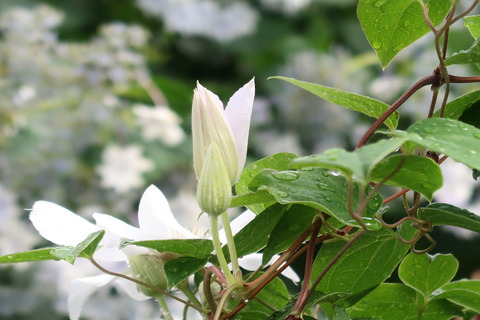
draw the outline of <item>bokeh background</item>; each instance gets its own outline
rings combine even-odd
[[[437,63],[431,37],[427,36],[402,52],[386,70],[382,70],[356,19],[356,0],[114,0],[50,1],[4,0],[0,2],[0,255],[47,246],[28,221],[28,210],[36,200],[52,201],[88,218],[95,212],[109,213],[134,224],[139,198],[148,185],[155,184],[167,195],[173,211],[187,226],[196,223],[195,184],[191,158],[190,111],[194,88],[197,81],[218,94],[224,102],[240,87],[254,77],[257,91],[251,129],[248,162],[282,151],[305,155],[322,152],[330,148],[353,148],[373,120],[324,101],[280,80],[268,80],[269,76],[282,75],[368,95],[390,104],[416,80],[431,73]],[[94,273],[88,265],[72,267],[63,261],[0,266],[0,319],[66,319],[66,299],[69,279]],[[114,288],[104,288],[84,308],[85,319],[158,319],[154,304],[132,301]],[[445,163],[445,185],[437,195],[437,200],[452,203],[480,214],[479,181],[473,180],[469,169],[452,161]],[[480,267],[479,236],[456,229],[435,229],[434,236],[438,243],[434,252],[452,252],[461,262],[458,277],[469,277]],[[406,128],[411,122],[426,117],[431,92],[425,87],[402,107],[400,129]],[[451,51],[468,48],[473,40],[461,25],[452,29]],[[478,84],[453,86],[452,98],[477,89]],[[452,69],[456,75],[478,74],[478,69],[461,66]],[[392,219],[401,211],[394,202],[388,215]]]

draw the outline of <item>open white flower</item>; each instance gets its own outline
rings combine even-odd
[[[127,254],[141,254],[142,250],[150,250],[142,247],[129,246],[122,251],[117,248],[121,240],[125,238],[137,241],[142,240],[183,239],[204,237],[203,235],[197,236],[184,228],[178,223],[170,209],[167,200],[161,191],[154,186],[150,186],[143,195],[140,202],[138,216],[139,228],[134,227],[120,220],[109,215],[97,213],[92,214],[96,224],[90,222],[68,210],[51,202],[41,201],[36,202],[30,215],[30,219],[35,227],[44,238],[59,245],[75,246],[85,239],[90,234],[99,230],[104,229],[106,233],[100,244],[100,249],[93,255],[98,262],[121,263],[125,268],[124,273],[128,274],[127,264],[128,260]],[[69,298],[69,313],[72,320],[79,319],[81,309],[86,300],[99,288],[113,281],[135,300],[149,299],[138,291],[134,283],[105,274],[96,276],[76,279],[71,282]],[[231,222],[234,233],[240,230],[255,217],[254,213],[247,211]],[[254,270],[261,265],[261,254],[255,254],[240,259],[241,266],[248,270]],[[298,281],[298,277],[290,268],[285,275],[290,277],[293,281]],[[222,238],[223,243],[227,242]]]

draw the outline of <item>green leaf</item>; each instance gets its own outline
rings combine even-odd
[[[266,190],[272,194],[279,203],[284,204],[301,204],[313,207],[326,213],[341,221],[344,225],[359,226],[357,222],[351,216],[348,209],[347,202],[348,192],[347,183],[344,177],[332,175],[329,170],[318,168],[312,168],[311,170],[289,171],[282,171],[264,170],[253,178],[248,187],[253,191],[260,190]],[[377,193],[370,201],[363,215],[363,220],[366,225],[373,229],[377,229],[381,227],[380,222],[372,218],[375,213],[379,210],[382,204],[382,197]],[[358,205],[359,189],[355,184],[352,199],[352,209],[355,211]]]
[[[317,213],[317,210],[311,207],[299,205],[294,205],[286,211],[272,230],[267,244],[263,251],[262,262],[265,265],[277,253],[285,251],[313,222],[313,219]]]
[[[231,202],[231,207],[239,207],[244,206],[250,208],[255,208],[255,210],[259,210],[257,214],[262,211],[267,207],[272,204],[276,202],[274,197],[268,192],[263,190],[256,192],[251,192],[247,193],[234,197]]]
[[[475,104],[480,101],[480,90],[478,91],[474,91],[459,97],[449,102],[446,106],[444,112],[444,118],[447,118],[451,119],[458,120],[466,110],[471,108]],[[441,110],[437,110],[433,116],[438,118]]]
[[[270,282],[243,308],[241,312],[239,312],[235,319],[247,319],[241,316],[243,313],[256,311],[265,314],[260,318],[247,318],[254,320],[267,319],[272,312],[272,308],[279,310],[283,309],[289,301],[290,296],[286,287],[284,283],[279,278],[275,278]],[[261,275],[264,273],[259,273],[254,279]]]
[[[480,101],[478,101],[474,103],[462,113],[458,120],[471,125],[475,127],[480,129]]]
[[[383,67],[384,69],[400,51],[414,42],[430,31],[430,29],[425,21],[421,4],[419,0],[360,0],[357,9],[357,15],[367,38],[370,44],[376,52]],[[434,26],[438,25],[446,16],[452,4],[450,0],[436,0],[426,2],[430,19]]]
[[[453,54],[445,60],[445,64],[448,66],[449,65],[460,64],[473,64],[480,63],[480,39],[477,39],[474,43],[469,49],[458,52]]]
[[[100,230],[89,235],[86,240],[82,241],[75,249],[77,256],[80,256],[88,258],[92,257],[104,235],[105,235],[105,231],[104,230]]]
[[[198,271],[205,266],[208,261],[208,257],[206,257],[199,259],[192,257],[179,257],[179,258],[167,261],[164,265],[165,274],[168,280],[168,287],[171,288],[180,282],[186,279],[191,275]]]
[[[268,79],[280,79],[289,82],[312,93],[327,101],[364,114],[377,119],[388,110],[389,106],[381,101],[368,97],[321,85],[307,82],[285,77],[275,76]],[[399,116],[400,115],[396,112],[386,119],[385,124],[388,128],[393,129],[397,127]]]
[[[453,282],[447,284],[441,288],[441,293],[437,294],[433,299],[446,299],[464,307],[472,310],[476,312],[476,313],[480,313],[480,280],[463,280],[459,281]]]
[[[385,184],[413,190],[422,194],[427,200],[431,201],[434,192],[442,187],[443,183],[443,179],[441,170],[438,164],[430,158],[412,155],[408,156],[400,155],[394,155],[385,159],[376,166],[372,172],[371,180],[375,182],[379,182],[397,170],[397,172],[385,182]],[[415,176],[415,180],[411,178]]]
[[[248,254],[256,252],[263,248],[267,244],[269,236],[275,226],[288,209],[287,207],[280,204],[276,204],[269,207],[259,214],[234,236],[235,243],[238,257],[242,257]],[[223,250],[227,258],[229,257],[229,253],[227,245],[224,245]]]
[[[353,295],[342,300],[341,306],[347,307],[353,304],[388,278],[402,259],[410,246],[399,241],[395,233],[388,229],[381,229],[378,231],[370,231],[362,236],[344,253],[330,270],[326,274],[319,284],[316,290],[327,294],[335,292],[348,292]],[[342,241],[331,243],[323,244],[314,262],[312,274],[312,280],[313,282],[330,262],[345,245]]]
[[[450,281],[456,274],[458,267],[458,260],[450,254],[439,254],[432,256],[425,254],[417,254],[411,253],[405,257],[399,267],[399,277],[405,284],[419,292],[426,300],[435,291]]]
[[[0,264],[10,263],[31,262],[35,261],[56,260],[61,260],[57,256],[52,254],[51,251],[55,248],[44,248],[28,251],[22,252],[9,254],[0,256]]]
[[[159,252],[168,252],[175,253],[181,256],[185,256],[198,258],[202,258],[210,254],[214,250],[212,241],[205,239],[174,239],[170,240],[150,240],[144,241],[128,242],[127,245],[133,245],[145,247],[149,248],[154,249]]]
[[[366,145],[352,152],[349,152],[342,149],[334,149],[326,151],[324,154],[306,157],[295,158],[292,162],[292,166],[295,168],[319,167],[328,168],[342,172],[348,177],[352,176],[356,180],[362,185],[367,185],[370,181],[370,175],[371,171],[375,165],[391,153],[401,146],[406,139],[390,138],[392,139],[384,139],[377,142]]]
[[[464,24],[467,28],[473,37],[474,39],[478,39],[480,36],[480,15],[475,15],[477,16],[468,16],[464,18]]]
[[[417,122],[407,129],[407,133],[398,131],[394,132],[394,135],[407,136],[409,140],[421,146],[441,154],[444,154],[459,162],[463,163],[472,168],[480,169],[480,130],[472,126],[456,120],[441,118],[429,118]]]
[[[248,185],[255,175],[264,169],[269,168],[281,171],[290,169],[290,161],[297,157],[296,154],[284,152],[286,153],[280,153],[264,158],[253,163],[245,168],[242,173],[239,180],[235,186],[235,189],[239,199],[234,198],[232,202],[232,207],[244,205],[253,212],[257,214],[261,212],[271,205],[275,203],[274,199],[266,197],[265,193],[252,194],[248,187]],[[253,202],[258,204],[250,204],[251,199],[254,199]],[[245,196],[245,199],[240,197]]]
[[[92,233],[83,241],[75,247],[69,246],[59,247],[52,249],[51,254],[56,256],[58,258],[66,261],[73,264],[78,257],[83,257],[88,258],[92,257],[99,244],[105,233],[104,229],[96,232]]]
[[[403,284],[391,283],[383,283],[373,291],[348,310],[351,316],[356,317],[372,317],[384,320],[419,320],[419,311],[416,306],[416,294],[414,290]],[[446,320],[450,319],[454,316],[458,316],[462,315],[461,310],[453,304],[445,300],[439,300],[428,303],[421,316],[421,320]]]
[[[418,217],[423,220],[428,220],[434,225],[450,225],[459,227],[480,233],[480,216],[477,215],[467,210],[459,208],[449,204],[443,203],[433,203],[424,208],[419,208],[418,213]]]

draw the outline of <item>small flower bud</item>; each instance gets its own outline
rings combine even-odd
[[[177,255],[165,253],[166,254],[152,253],[148,254],[133,255],[128,257],[130,265],[133,275],[136,279],[162,290],[168,290],[168,283],[164,269],[165,262],[172,260],[178,257]],[[144,294],[152,297],[160,295],[160,292],[146,286],[138,285],[138,289]]]
[[[205,212],[212,215],[219,215],[229,208],[232,198],[231,182],[226,167],[215,141],[209,147],[202,171],[199,179],[197,193],[197,200],[201,209]]]

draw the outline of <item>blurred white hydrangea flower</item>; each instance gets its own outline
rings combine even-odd
[[[209,37],[221,42],[227,42],[239,37],[250,34],[256,30],[258,17],[258,13],[245,2],[226,2],[222,5],[217,2],[210,0],[165,0],[161,1],[151,0],[138,0],[137,4],[146,13],[159,18],[163,20],[167,29],[186,35],[201,35]]]
[[[154,163],[143,156],[143,150],[141,146],[135,145],[131,145],[123,147],[116,145],[108,145],[105,150],[102,157],[102,164],[96,169],[101,178],[101,185],[106,188],[111,188],[120,193],[124,193],[132,189],[140,188],[144,183],[144,179],[142,178],[142,174],[151,170],[154,168]]]
[[[181,120],[179,116],[166,106],[159,106],[151,107],[138,104],[133,106],[133,111],[137,118],[138,123],[141,127],[143,138],[150,141],[152,140],[159,139],[167,146],[176,146],[184,140],[185,134],[180,126]]]
[[[286,14],[294,14],[300,11],[308,6],[312,1],[313,0],[261,0],[262,5],[263,5],[268,8],[273,10],[282,11]]]
[[[472,179],[472,170],[463,164],[455,161],[451,159],[447,159],[441,166],[444,182],[442,188],[437,191],[434,196],[436,201],[451,204],[460,208],[468,210],[480,216],[480,199],[474,199],[474,191],[476,187],[480,186],[480,181]],[[451,231],[456,235],[462,237],[469,238],[474,236],[478,236],[478,233],[455,227],[445,226],[444,228]]]
[[[0,186],[0,255],[2,255],[13,252],[30,250],[39,238],[30,232],[27,226],[20,218],[20,210],[16,204],[16,198],[14,194],[1,185]]]

